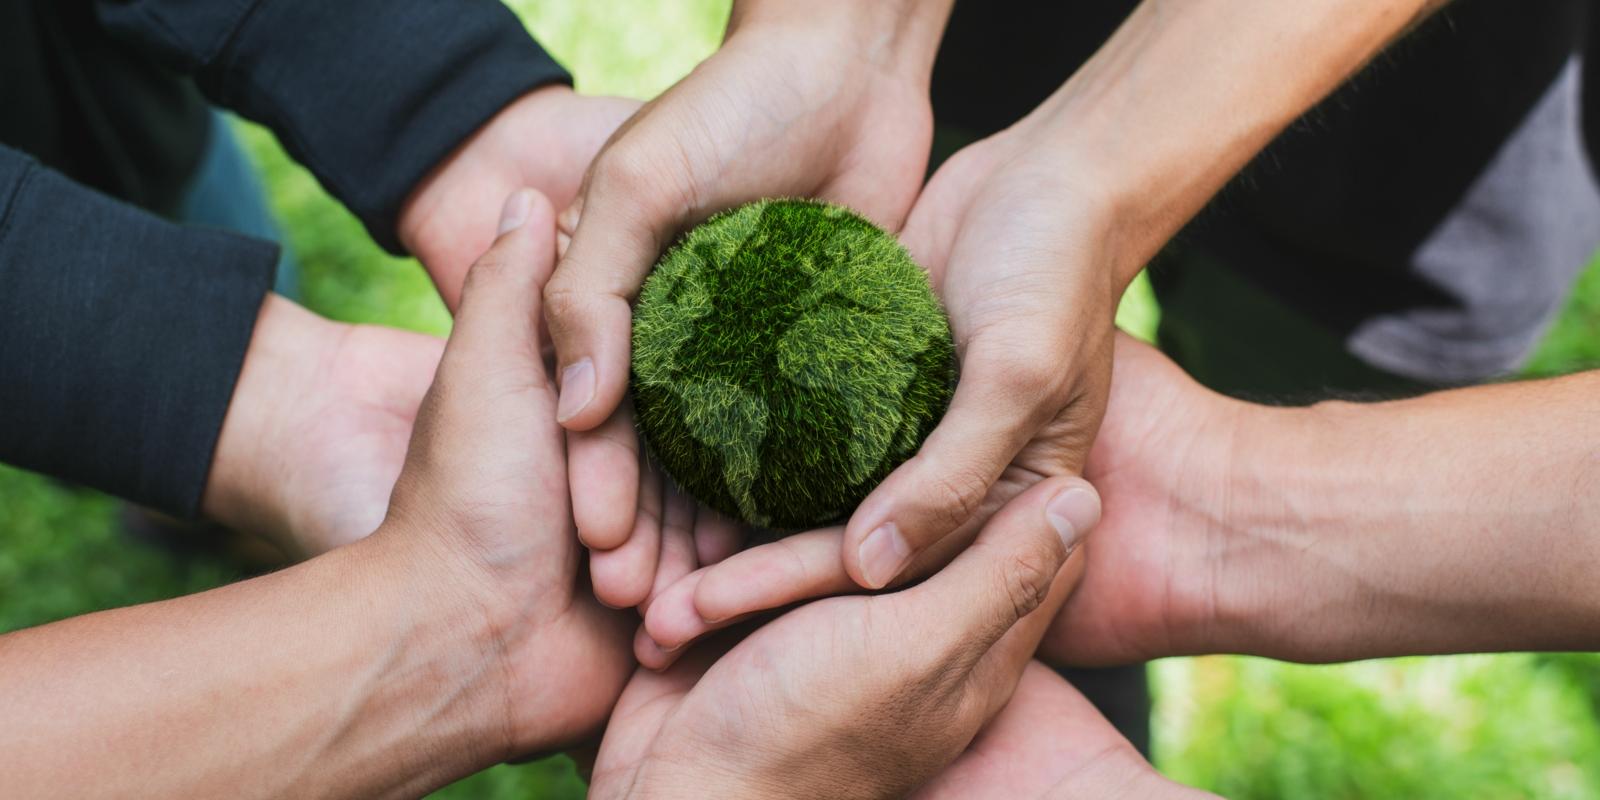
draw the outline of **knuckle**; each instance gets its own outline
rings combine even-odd
[[[958,527],[978,512],[990,488],[987,477],[970,468],[950,468],[936,474],[933,479],[934,503],[930,507],[934,521],[948,530]]]
[[[510,268],[507,258],[501,253],[495,250],[490,250],[482,255],[474,264],[468,272],[463,284],[463,294],[471,293],[477,291],[478,287],[488,284],[493,284],[503,279]]]
[[[1049,346],[1036,345],[1023,349],[1017,349],[1000,358],[998,363],[999,389],[1008,395],[1032,398],[1042,398],[1054,396],[1064,388],[1068,373],[1064,367],[1065,359],[1057,349]]]
[[[1001,576],[1001,584],[1015,617],[1012,622],[1022,619],[1041,606],[1049,592],[1061,561],[1043,548],[1031,548],[1007,558]]]
[[[647,193],[661,182],[661,171],[658,160],[654,158],[649,148],[627,142],[620,142],[605,152],[595,164],[592,182],[594,192],[601,195],[619,195],[631,197]]]
[[[560,275],[548,283],[543,292],[543,307],[546,320],[553,333],[557,334],[575,327],[583,318],[582,314],[585,303],[583,291],[569,285],[571,280],[562,280]]]

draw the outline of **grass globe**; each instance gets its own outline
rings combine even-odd
[[[719,512],[771,531],[788,532],[841,522],[884,477],[915,452],[947,408],[956,378],[950,326],[925,274],[893,236],[846,208],[807,200],[763,200],[719,214],[688,232],[658,263],[643,287],[634,311],[632,384],[638,427],[653,458],[680,487]]]

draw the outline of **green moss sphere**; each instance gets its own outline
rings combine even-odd
[[[766,529],[790,531],[841,522],[890,471],[914,453],[945,411],[956,379],[949,320],[931,290],[926,274],[892,236],[846,208],[804,200],[765,200],[724,212],[693,229],[661,259],[642,289],[633,323],[633,392],[638,425],[653,457],[679,486],[714,509]]]

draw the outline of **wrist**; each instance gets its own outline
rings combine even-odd
[[[772,30],[780,31],[780,41],[793,40],[797,31],[814,31],[820,38],[819,43],[828,46],[845,46],[840,55],[862,59],[888,73],[912,80],[923,86],[930,82],[933,63],[955,0],[886,0],[882,2],[858,2],[854,0],[825,0],[803,4],[773,0],[736,0],[728,23],[727,38]]]
[[[507,689],[500,645],[484,611],[455,573],[447,569],[427,537],[388,523],[373,536],[308,562],[307,566],[325,566],[337,572],[330,581],[350,603],[351,627],[369,638],[367,662],[354,668],[366,677],[353,682],[361,694],[348,699],[349,715],[345,721],[347,740],[374,743],[361,760],[381,768],[375,785],[392,784],[386,791],[361,791],[356,794],[416,796],[507,759],[512,755],[506,721]]]
[[[277,295],[269,294],[262,304],[218,439],[201,505],[203,515],[234,529],[269,534],[282,533],[285,527],[284,506],[278,494],[290,464],[285,448],[295,405],[308,390],[324,358],[335,349],[342,326],[318,316]]]

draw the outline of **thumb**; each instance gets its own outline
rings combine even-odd
[[[547,198],[533,189],[520,189],[509,196],[504,204],[497,239],[468,271],[455,324],[440,367],[441,377],[467,368],[473,373],[467,380],[480,385],[484,380],[509,379],[519,382],[519,388],[546,383],[548,379],[539,348],[541,290],[552,270],[554,255],[553,211]]]
[[[639,149],[613,145],[594,162],[580,198],[561,216],[562,230],[571,232],[560,262],[544,293],[550,311],[547,321],[559,363],[561,387],[556,419],[570,431],[589,431],[611,416],[627,392],[632,316],[631,302],[682,219],[683,209],[663,197],[663,187],[673,185],[671,180],[657,176],[650,159],[632,154]]]
[[[1008,503],[989,520],[973,544],[940,572],[916,587],[883,597],[885,601],[906,606],[887,618],[939,620],[931,643],[927,631],[919,631],[917,647],[963,674],[1010,630],[1042,604],[1069,556],[1099,521],[1101,506],[1098,494],[1088,482],[1076,477],[1059,477],[1040,482]]]
[[[1057,388],[1052,382],[1062,360],[1048,353],[996,343],[1017,337],[990,336],[973,340],[963,361],[963,372],[948,410],[915,456],[899,466],[859,505],[846,526],[842,556],[845,569],[859,585],[873,590],[889,585],[919,554],[965,524],[978,511],[993,485],[1044,420],[1040,418],[1055,404]]]

